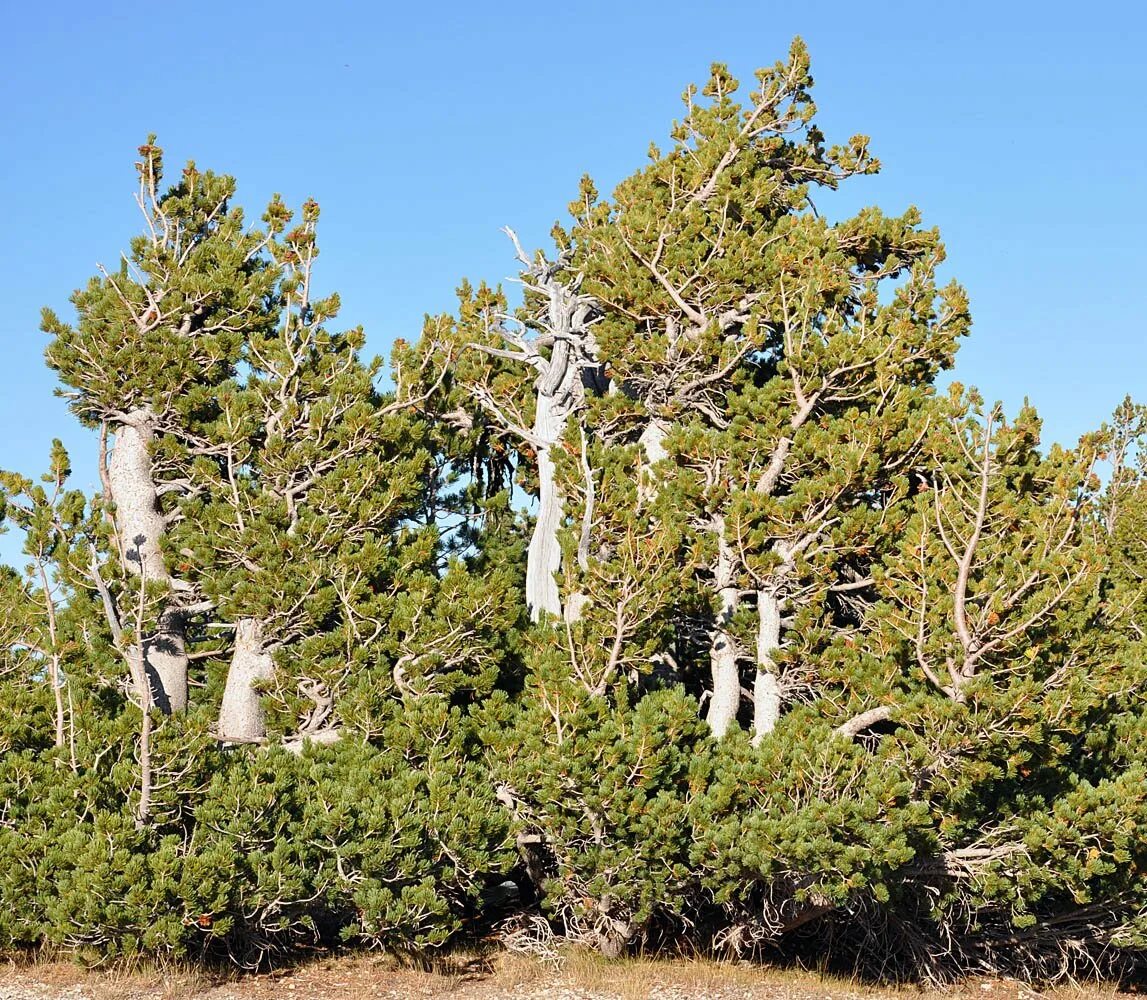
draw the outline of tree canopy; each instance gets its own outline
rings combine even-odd
[[[915,206],[828,217],[815,200],[880,169],[864,135],[831,146],[818,125],[807,51],[800,40],[745,87],[718,63],[703,87],[688,86],[667,143],[605,197],[587,176],[545,250],[528,249],[506,228],[522,294],[460,280],[457,307],[395,343],[389,363],[366,354],[363,328],[338,329],[339,295],[319,296],[319,205],[308,199],[296,214],[276,195],[254,224],[237,205],[235,180],[189,165],[169,184],[155,135],[137,150],[139,237],[71,297],[74,318],[43,310],[48,360],[77,419],[97,433],[100,490],[73,488],[69,456],[57,441],[41,479],[0,472],[1,523],[20,533],[27,566],[1,571],[0,684],[0,946],[62,945],[88,956],[180,955],[257,967],[302,948],[348,944],[422,953],[495,932],[508,947],[541,947],[554,936],[606,952],[699,948],[727,954],[826,957],[878,973],[941,979],[987,971],[1035,980],[1143,967],[1147,946],[1147,409],[1129,399],[1075,446],[1047,445],[1030,404],[1011,415],[959,382],[942,382],[972,324],[968,295],[941,275],[946,250]]]

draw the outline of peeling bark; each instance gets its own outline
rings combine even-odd
[[[780,602],[775,594],[759,590],[757,597],[759,620],[757,642],[757,671],[754,683],[754,704],[753,745],[758,746],[767,734],[772,732],[779,718],[781,705],[781,693],[775,655],[780,646],[781,623]]]
[[[150,451],[154,438],[155,416],[147,407],[131,412],[115,429],[115,444],[107,468],[107,481],[115,507],[115,525],[122,563],[127,572],[141,577],[146,582],[157,582],[174,588],[175,583],[168,571],[162,554],[162,541],[166,528],[166,521],[159,507],[157,488],[153,476]],[[151,686],[151,701],[166,714],[185,711],[187,706],[188,665],[185,616],[178,607],[169,606],[160,616],[156,634],[143,639],[144,668]]]
[[[248,742],[259,742],[266,738],[265,716],[257,686],[260,682],[272,680],[275,674],[273,659],[264,649],[261,624],[252,619],[242,619],[236,625],[235,645],[228,673],[219,716],[219,734],[221,739]]]

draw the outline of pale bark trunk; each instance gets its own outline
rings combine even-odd
[[[537,454],[539,481],[539,508],[527,554],[526,597],[532,621],[538,621],[543,612],[556,618],[562,618],[562,608],[556,577],[561,565],[561,553],[558,535],[564,511],[564,500],[556,484],[551,448],[561,438],[567,415],[548,393],[540,393],[537,399],[534,433],[538,441]]]
[[[164,612],[160,617],[156,633],[147,639],[144,644],[146,671],[151,687],[151,696],[154,704],[165,714],[181,713],[187,710],[188,702],[188,658],[185,646],[185,629],[184,616],[179,609],[173,608]]]
[[[664,421],[653,419],[647,424],[639,438],[639,443],[642,449],[643,460],[639,475],[638,492],[638,505],[646,504],[657,495],[657,481],[652,467],[669,456],[664,441],[668,434],[668,428]]]
[[[707,720],[714,735],[719,738],[725,735],[731,725],[735,722],[740,702],[740,683],[735,644],[727,626],[737,607],[739,594],[735,589],[727,588],[720,591],[721,608],[720,617],[712,635],[710,648],[712,683],[713,692],[708,707]]]
[[[123,564],[128,572],[142,577],[145,581],[173,585],[163,557],[162,543],[167,524],[159,506],[157,491],[152,472],[150,449],[154,436],[154,415],[145,407],[133,412],[115,428],[115,444],[107,469],[111,498],[115,505],[115,525]],[[167,714],[184,711],[187,706],[188,660],[185,647],[185,622],[178,608],[171,607],[161,615],[156,634],[145,641],[143,651],[146,674],[152,684],[152,702]]]
[[[150,822],[151,816],[150,810],[152,789],[151,744],[152,719],[149,705],[145,704],[142,709],[140,736],[140,767],[141,771],[140,786],[140,798],[137,810],[136,827],[141,828]]]
[[[736,653],[736,644],[729,625],[739,605],[740,591],[733,586],[732,555],[724,538],[724,518],[717,517],[715,527],[718,533],[718,561],[715,575],[720,604],[720,611],[711,636],[710,647],[712,693],[707,712],[707,721],[716,738],[722,738],[736,719],[740,702],[740,681]]]
[[[136,692],[140,700],[141,719],[139,745],[140,777],[140,796],[136,811],[136,828],[143,828],[150,820],[150,811],[152,784],[151,755],[151,690],[147,681],[144,653],[139,645],[133,645],[125,651]]]
[[[580,621],[586,607],[590,606],[591,600],[589,596],[580,592],[576,592],[569,595],[565,603],[564,615],[566,623],[573,624]]]
[[[527,255],[513,230],[506,226],[505,231],[512,241],[528,287],[544,294],[548,301],[535,319],[546,333],[537,343],[505,330],[504,337],[518,348],[507,355],[525,361],[537,369],[535,422],[529,433],[506,418],[485,389],[479,390],[478,398],[500,423],[526,438],[537,451],[539,482],[539,511],[527,553],[526,600],[532,621],[539,621],[543,613],[560,620],[564,611],[556,576],[562,564],[558,538],[564,515],[564,498],[555,480],[552,450],[561,440],[570,417],[582,407],[587,389],[598,392],[605,390],[608,382],[596,360],[597,346],[589,326],[594,300],[578,293],[579,278],[568,284],[558,278],[564,263],[549,263],[540,255]],[[587,541],[584,536],[579,542],[579,554],[584,556]],[[481,348],[502,357],[508,353],[498,349]],[[548,357],[539,347],[542,340],[549,349]]]
[[[246,742],[260,742],[266,737],[265,715],[257,685],[274,678],[275,671],[272,657],[264,650],[262,628],[254,619],[242,619],[236,625],[235,644],[223,695],[219,718],[219,734],[221,739]]]
[[[775,594],[760,591],[757,595],[759,621],[757,643],[757,670],[754,686],[754,712],[753,745],[758,746],[765,736],[773,731],[779,718],[781,705],[781,694],[775,655],[780,646],[781,622],[780,603]]]
[[[115,520],[122,558],[128,571],[154,582],[168,582],[170,578],[161,552],[161,542],[166,526],[164,518],[159,509],[157,489],[153,480],[150,450],[154,437],[154,416],[147,409],[139,409],[128,415],[127,420],[115,427],[115,444],[108,465],[108,476],[116,506]]]
[[[837,727],[835,732],[853,739],[867,729],[879,723],[887,721],[892,717],[894,707],[886,705],[874,708],[861,713]]]
[[[66,734],[65,725],[65,715],[59,658],[58,654],[53,653],[51,658],[50,673],[49,679],[53,689],[55,704],[55,747],[60,748],[64,746]]]
[[[664,442],[668,434],[668,427],[664,421],[654,418],[647,424],[639,438],[647,466],[650,466],[668,457],[668,452],[665,447]]]
[[[43,558],[38,556],[36,563],[44,596],[48,624],[50,645],[49,680],[53,690],[55,705],[55,747],[59,748],[64,745],[65,735],[65,717],[62,688],[62,674],[58,650],[59,642],[55,604]]]
[[[339,728],[329,728],[310,733],[304,733],[284,741],[282,745],[284,749],[297,755],[302,753],[308,744],[319,746],[328,746],[340,742],[343,731]]]

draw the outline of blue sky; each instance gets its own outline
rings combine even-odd
[[[295,205],[311,194],[323,205],[321,282],[341,292],[345,325],[364,324],[370,350],[385,353],[394,337],[417,337],[423,313],[450,309],[459,278],[500,280],[514,269],[500,226],[513,224],[528,245],[541,245],[587,171],[604,191],[641,163],[650,140],[664,140],[686,83],[704,80],[711,60],[726,61],[741,78],[783,56],[793,34],[809,44],[822,126],[831,142],[866,132],[885,167],[880,177],[855,181],[833,206],[836,213],[872,202],[891,212],[915,203],[942,232],[950,253],[946,271],[970,290],[976,328],[961,352],[956,376],[1014,408],[1028,395],[1046,417],[1046,437],[1069,441],[1101,422],[1126,392],[1147,400],[1147,13],[1133,3],[1045,3],[630,2],[380,4],[376,3],[75,3],[14,4],[6,16],[0,183],[6,237],[0,244],[0,343],[5,361],[0,404],[0,466],[31,474],[43,469],[51,437],[61,436],[73,451],[77,485],[94,486],[93,442],[70,418],[42,361],[41,305],[67,310],[67,296],[103,263],[112,264],[137,227],[132,159],[148,131],[158,132],[171,169],[186,159],[239,177],[240,200],[255,219],[273,190]]]

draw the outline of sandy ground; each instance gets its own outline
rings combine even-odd
[[[324,959],[287,971],[223,981],[185,970],[134,972],[86,971],[70,963],[0,966],[0,1000],[293,1000],[312,997],[319,1000],[476,998],[480,1000],[761,1000],[1116,1000],[1121,996],[1113,987],[1091,986],[1060,988],[1047,995],[1011,981],[978,981],[944,992],[914,988],[876,988],[810,974],[720,963],[638,960],[608,963],[594,956],[567,959],[558,969],[527,959],[508,957],[491,966],[476,964],[434,974],[397,968],[385,958],[365,957]]]

